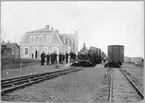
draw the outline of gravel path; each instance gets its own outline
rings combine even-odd
[[[132,64],[129,64],[125,63],[125,65],[124,63],[122,67],[126,73],[131,79],[140,90],[141,92],[142,90],[142,94],[144,90],[143,85],[143,76],[144,70],[143,72],[143,67]]]
[[[109,91],[108,84],[108,78],[106,74],[105,76],[105,70],[103,67],[103,65],[98,66],[100,67],[92,68],[85,68],[81,71],[74,73],[73,73],[56,78],[52,80],[48,80],[44,82],[37,84],[31,86],[8,94],[2,97],[2,100],[5,101],[13,101],[38,102],[101,102],[108,101],[108,89]]]

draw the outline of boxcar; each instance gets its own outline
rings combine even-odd
[[[112,63],[119,63],[121,65],[124,61],[124,46],[120,45],[111,45],[109,46],[108,47],[108,62],[110,63],[114,62]]]

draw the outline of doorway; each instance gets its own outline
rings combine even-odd
[[[38,56],[38,53],[36,49],[35,54],[35,58],[39,57]]]

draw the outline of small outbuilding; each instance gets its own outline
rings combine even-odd
[[[11,58],[16,59],[20,58],[20,48],[18,44],[17,43],[13,43],[7,42],[8,43],[2,42],[1,45],[1,58]]]

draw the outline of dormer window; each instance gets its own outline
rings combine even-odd
[[[38,43],[43,43],[43,35],[39,35],[41,36],[38,36]]]
[[[70,44],[67,42],[69,42],[67,37],[66,40],[66,44]]]
[[[63,37],[63,42],[66,43],[65,37]]]
[[[70,45],[72,45],[72,41],[70,39]]]
[[[51,35],[47,35],[46,38],[46,43],[52,43],[52,36]]]
[[[35,37],[36,36],[32,35],[30,37],[30,43],[35,43]]]

